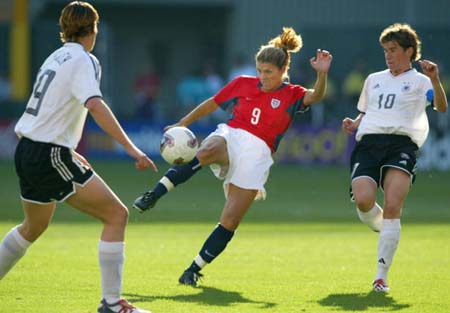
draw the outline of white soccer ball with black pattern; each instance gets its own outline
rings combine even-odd
[[[173,127],[167,130],[163,135],[160,144],[160,149],[161,155],[165,161],[172,165],[181,165],[190,162],[195,156],[198,150],[198,141],[195,135],[192,131],[185,127],[177,126],[179,127]]]

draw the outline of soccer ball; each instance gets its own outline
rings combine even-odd
[[[163,135],[160,144],[160,149],[161,155],[166,162],[173,165],[181,165],[190,162],[195,156],[197,152],[198,148],[198,141],[194,133],[187,128],[178,126],[168,129]]]

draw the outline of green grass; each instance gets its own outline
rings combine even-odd
[[[377,236],[358,221],[353,206],[348,200],[348,175],[346,169],[330,168],[304,168],[293,166],[274,166],[267,186],[268,200],[254,204],[225,252],[204,270],[205,277],[198,289],[177,285],[177,278],[195,255],[217,221],[224,201],[221,184],[205,169],[188,183],[160,201],[155,209],[142,215],[131,210],[128,231],[123,294],[138,306],[150,309],[155,313],[204,312],[385,312],[391,311],[410,312],[450,312],[450,218],[449,173],[421,172],[405,206],[401,241],[390,274],[391,293],[386,295],[370,293],[370,283],[375,272]],[[97,246],[102,224],[64,205],[60,205],[50,228],[0,284],[0,312],[95,312],[100,296],[100,278],[97,260]],[[158,179],[159,175],[135,172],[132,163],[96,162],[94,166],[126,204],[130,204],[135,197]],[[22,219],[17,183],[11,162],[0,162],[1,183],[0,194],[0,237]],[[160,164],[160,171],[165,172],[167,166]]]

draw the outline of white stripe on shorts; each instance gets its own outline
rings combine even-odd
[[[86,169],[84,165],[84,164],[81,163],[76,157],[72,156],[72,160],[75,165],[77,165],[80,170],[82,174],[86,173]]]
[[[60,157],[60,148],[58,147],[52,147],[51,152],[51,160],[53,168],[55,168],[62,178],[66,181],[68,181],[73,178],[73,176],[62,161]]]
[[[59,163],[66,173],[69,175],[70,179],[74,178],[73,177],[73,175],[61,159],[61,148],[58,147],[58,151],[57,155]]]
[[[66,164],[64,164],[61,158],[61,156],[60,152],[61,148],[60,147],[56,148],[58,149],[57,152],[57,156],[58,162],[60,165],[68,175],[70,179],[74,178],[73,174],[70,171],[67,167]]]

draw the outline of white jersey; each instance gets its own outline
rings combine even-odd
[[[102,96],[100,89],[101,68],[97,58],[83,49],[79,43],[66,43],[47,58],[39,70],[33,90],[24,113],[15,127],[15,131],[19,137],[23,136],[35,141],[57,144],[72,149],[76,148],[81,137],[88,110],[84,106],[89,98]]]
[[[396,134],[409,136],[419,147],[423,145],[427,137],[429,130],[428,120],[425,109],[430,104],[433,99],[433,91],[431,82],[429,78],[413,69],[396,76],[392,75],[389,69],[383,71],[371,74],[366,79],[357,107],[359,111],[364,113],[356,135],[358,141],[366,134]]]

